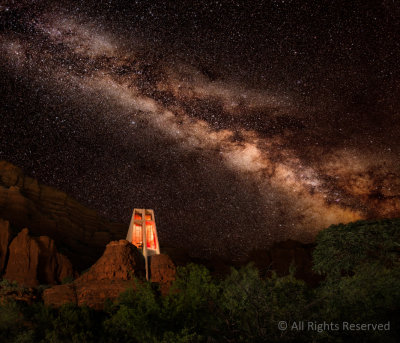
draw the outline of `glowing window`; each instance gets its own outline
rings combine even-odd
[[[156,239],[154,229],[154,225],[152,221],[146,221],[146,234],[147,248],[154,249],[158,248],[157,247],[156,244]]]
[[[141,225],[134,224],[132,238],[132,244],[133,244],[139,248],[142,248],[143,246],[142,227]]]

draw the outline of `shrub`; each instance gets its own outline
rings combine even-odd
[[[16,301],[10,300],[2,301],[0,305],[0,342],[33,342],[33,333],[31,329],[26,326],[24,321],[24,317],[19,306]]]
[[[221,295],[218,306],[221,313],[221,330],[221,334],[226,341],[239,342],[270,342],[293,338],[293,333],[289,330],[281,332],[278,328],[278,321],[292,322],[307,319],[306,305],[309,301],[309,292],[304,282],[295,279],[293,274],[283,277],[278,277],[274,273],[270,279],[263,280],[259,276],[258,270],[252,264],[238,270],[232,269],[231,274],[221,284]],[[300,341],[302,336],[295,332],[296,340]]]
[[[400,219],[378,221],[362,221],[346,224],[333,225],[319,233],[316,240],[317,245],[313,254],[314,266],[314,270],[321,274],[325,274],[329,277],[338,277],[342,274],[352,275],[356,267],[362,264],[378,264],[386,267],[390,267],[399,262],[400,252]]]
[[[386,323],[391,320],[391,331],[348,332],[328,333],[333,337],[350,337],[365,341],[376,339],[380,341],[389,341],[399,334],[400,314],[400,258],[400,220],[367,221],[360,221],[345,225],[341,224],[332,226],[325,230],[320,232],[317,238],[317,245],[313,255],[315,271],[326,275],[326,280],[318,290],[318,296],[320,300],[319,311],[320,317],[327,321],[340,323],[344,321],[355,323]]]
[[[132,287],[120,295],[119,300],[117,305],[111,306],[110,316],[104,323],[104,330],[109,337],[114,339],[114,342],[145,342],[143,341],[155,342],[157,337],[161,336],[159,319],[161,310],[159,301],[155,292],[152,288],[150,283],[146,282],[140,282],[135,280],[136,284],[135,291]]]
[[[74,280],[73,276],[69,275],[71,276],[67,276],[62,279],[61,283],[64,284],[68,284],[73,282]]]

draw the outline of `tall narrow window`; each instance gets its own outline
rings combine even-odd
[[[134,224],[134,229],[132,237],[132,244],[133,244],[139,248],[142,248],[143,246],[142,228],[142,226],[137,224]]]
[[[146,232],[147,248],[154,249],[156,249],[156,241],[155,237],[154,228],[153,222],[149,221],[146,221]]]

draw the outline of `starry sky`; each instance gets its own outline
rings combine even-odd
[[[185,248],[200,256],[220,254],[234,258],[251,249],[268,247],[272,242],[290,238],[310,243],[318,231],[332,224],[362,219],[400,216],[400,4],[395,1],[126,1],[0,1],[0,157],[21,167],[26,173],[66,192],[110,219],[128,223],[133,207],[155,209],[160,244]]]

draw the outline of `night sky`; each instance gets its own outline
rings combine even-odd
[[[25,173],[66,192],[110,219],[129,223],[132,208],[154,208],[161,244],[183,247],[198,255],[216,253],[236,257],[251,248],[264,248],[273,242],[289,238],[310,242],[319,230],[332,224],[362,219],[400,216],[400,7],[398,1],[114,1],[0,1],[0,157],[22,167]]]

